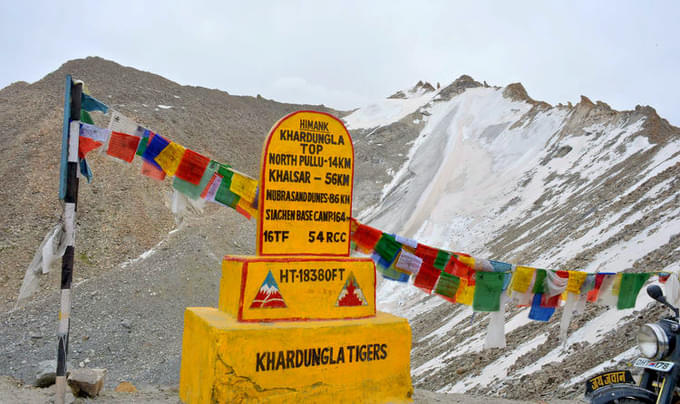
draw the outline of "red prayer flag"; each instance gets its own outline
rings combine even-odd
[[[180,179],[195,185],[199,184],[206,169],[210,162],[210,159],[187,148],[174,175]]]
[[[81,136],[79,139],[79,146],[78,155],[81,159],[85,158],[86,154],[95,149],[101,146],[103,143],[87,137]]]
[[[435,248],[419,243],[415,251],[415,255],[423,259],[423,263],[427,263],[427,264],[432,266],[438,254],[439,250]]]
[[[555,308],[559,306],[561,295],[559,294],[551,297],[547,297],[544,293],[541,298],[540,307],[547,308]]]
[[[220,174],[214,173],[206,186],[202,191],[200,195],[200,196],[202,199],[206,199],[208,192],[211,187],[218,176]]]
[[[125,161],[129,163],[131,162],[136,154],[137,148],[140,141],[140,137],[117,132],[112,132],[109,141],[109,146],[107,150],[107,154]]]
[[[354,241],[357,245],[359,247],[366,250],[372,250],[378,242],[381,237],[383,233],[379,230],[363,224],[359,224],[355,232],[351,236],[352,241]]]
[[[468,286],[475,286],[475,272],[473,268],[459,260],[456,256],[452,256],[445,270],[448,273],[452,274],[468,281]]]
[[[598,298],[601,285],[604,278],[605,274],[596,274],[596,277],[595,284],[594,288],[587,293],[587,301],[590,302],[596,302]]]
[[[427,292],[428,293],[432,293],[432,289],[434,288],[439,277],[442,271],[436,268],[429,264],[423,261],[419,271],[414,280],[413,285]]]
[[[146,176],[158,180],[164,180],[165,176],[166,176],[165,172],[154,165],[146,161],[143,161],[142,169],[141,173]]]
[[[239,213],[246,217],[249,221],[251,219],[251,215],[245,210],[239,206],[237,205],[236,204],[235,210]]]

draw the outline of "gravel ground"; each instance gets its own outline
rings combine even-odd
[[[80,398],[74,399],[72,395],[67,395],[67,402],[80,403],[94,402],[115,404],[130,403],[143,403],[154,404],[169,403],[176,404],[181,402],[178,398],[177,386],[165,388],[153,387],[140,388],[136,393],[123,393],[104,389],[96,399],[86,399]],[[55,390],[54,386],[42,389],[24,385],[19,381],[3,375],[0,379],[0,403],[41,403],[52,402]],[[557,400],[553,401],[522,401],[490,398],[481,396],[454,394],[441,394],[415,389],[414,402],[430,404],[444,403],[479,404],[496,404],[537,403],[564,404],[581,403],[582,401]]]

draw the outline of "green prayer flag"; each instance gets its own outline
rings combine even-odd
[[[81,109],[81,113],[80,120],[81,122],[89,124],[94,125],[94,122],[89,113],[85,110]]]
[[[450,254],[449,253],[445,251],[439,250],[435,259],[433,266],[441,270],[444,270],[450,258]]]
[[[477,271],[476,273],[474,298],[473,303],[473,311],[494,312],[500,310],[500,296],[502,292],[505,275],[504,273],[496,272],[491,272]]]
[[[173,181],[173,188],[177,189],[180,192],[195,200],[199,199],[201,194],[219,167],[219,163],[215,161],[211,161],[207,167],[198,185],[195,185],[187,181],[175,177]]]
[[[617,304],[618,310],[631,308],[635,307],[637,297],[640,290],[651,275],[650,273],[623,273],[622,275]]]
[[[219,202],[227,206],[234,208],[236,207],[241,197],[234,193],[230,189],[230,182],[225,184],[225,181],[222,181],[215,195],[215,201]]]
[[[137,148],[136,155],[141,156],[143,155],[145,150],[146,150],[149,140],[149,136],[145,136],[141,138]]]
[[[383,233],[381,237],[378,242],[374,248],[375,252],[379,254],[382,258],[391,264],[400,250],[402,245],[395,240],[395,237],[389,234]]]
[[[535,276],[535,281],[534,286],[532,292],[535,294],[543,294],[544,292],[544,281],[547,275],[546,270],[542,269],[536,269]]]
[[[231,166],[226,164],[219,164],[219,168],[218,168],[217,172],[222,178],[222,184],[226,183],[228,187],[230,187],[232,178],[233,176],[233,171],[231,170]]]
[[[439,295],[448,297],[453,298],[457,291],[460,284],[460,278],[454,275],[450,274],[446,272],[441,272],[440,276],[435,289],[434,292]]]

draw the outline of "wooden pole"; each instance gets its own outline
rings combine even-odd
[[[71,289],[74,261],[74,253],[78,188],[78,153],[82,87],[82,83],[72,83],[71,77],[67,75],[66,82],[64,120],[64,131],[62,136],[66,135],[66,142],[62,137],[62,146],[67,145],[66,154],[62,148],[62,165],[60,184],[60,196],[64,201],[64,223],[66,248],[62,261],[61,284],[61,297],[57,337],[58,341],[56,379],[56,392],[55,403],[63,404],[65,400],[66,384],[66,374],[70,324],[70,317],[72,296]],[[63,157],[67,154],[66,170],[64,170],[64,162]],[[62,198],[61,188],[65,183],[65,191]]]

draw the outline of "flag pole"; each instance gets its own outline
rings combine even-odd
[[[55,404],[63,404],[65,400],[66,384],[66,374],[70,324],[71,300],[72,302],[71,288],[74,259],[74,252],[78,187],[78,161],[79,125],[81,108],[82,82],[73,82],[70,75],[66,76],[62,141],[62,147],[60,177],[60,197],[64,202],[64,224],[66,249],[62,261],[60,306],[57,336],[58,339]]]

